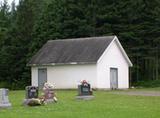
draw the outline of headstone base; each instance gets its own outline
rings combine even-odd
[[[4,104],[0,103],[0,108],[10,108],[11,107],[11,103],[6,103]]]
[[[23,105],[28,106],[38,106],[43,104],[41,102],[40,99],[36,98],[32,98],[30,99],[24,99],[23,104]]]
[[[81,100],[90,100],[94,98],[94,96],[92,95],[85,95],[81,96],[76,96],[76,99]]]
[[[51,103],[55,101],[52,99],[46,99],[45,102],[47,103]]]

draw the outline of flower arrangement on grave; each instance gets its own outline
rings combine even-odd
[[[81,83],[81,85],[86,86],[90,85],[89,84],[86,80],[82,80]]]
[[[57,102],[58,101],[56,97],[56,95],[54,91],[54,85],[50,83],[44,83],[43,91],[43,95],[46,102],[51,101]]]
[[[54,89],[54,85],[50,83],[44,83],[44,85],[43,90],[50,89]]]

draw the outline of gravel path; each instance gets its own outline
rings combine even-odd
[[[119,91],[117,92],[113,92],[114,94],[118,94],[131,95],[145,96],[160,96],[160,92],[158,91]]]

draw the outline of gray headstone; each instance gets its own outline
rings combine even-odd
[[[11,107],[11,103],[9,102],[8,95],[8,89],[2,88],[0,90],[0,108],[4,108]]]

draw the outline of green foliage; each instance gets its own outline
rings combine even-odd
[[[34,27],[34,29],[33,34],[34,38],[31,49],[34,53],[35,51],[33,50],[36,50],[40,48],[47,40],[56,39],[70,38],[77,37],[84,37],[89,36],[89,29],[87,25],[87,21],[85,18],[85,14],[83,10],[79,4],[76,1],[72,0],[52,0],[46,7],[43,12],[43,13],[36,23]]]
[[[30,85],[30,72],[29,67],[26,67],[26,65],[29,59],[28,60],[29,51],[28,51],[30,47],[32,39],[33,39],[32,34],[34,23],[38,16],[41,12],[39,13],[40,6],[42,7],[41,5],[37,6],[38,1],[40,0],[21,0],[19,4],[16,8],[14,4],[12,4],[12,11],[9,11],[8,7],[2,7],[8,5],[5,1],[3,5],[2,5],[0,13],[7,14],[2,16],[5,18],[1,17],[0,18],[4,21],[4,25],[1,26],[0,29],[6,29],[4,33],[2,32],[1,31],[3,37],[0,37],[0,46],[1,44],[0,53],[0,78],[0,82],[4,81],[8,83],[10,89],[23,89],[26,85]],[[8,18],[8,21],[4,19]],[[41,4],[43,4],[42,1]]]
[[[146,80],[148,81],[144,80],[146,81],[140,81],[133,84],[134,86],[138,87],[151,88],[160,87],[160,80]]]
[[[117,0],[71,0],[20,0],[18,7],[12,2],[11,10],[6,1],[0,5],[0,82],[6,82],[12,89],[18,88],[22,88],[26,85],[30,85],[30,68],[26,66],[27,63],[30,59],[42,46],[45,42],[49,40],[69,38],[84,37],[92,36],[113,35],[117,35],[132,61],[134,65],[131,71],[132,81],[135,82],[142,80],[158,80],[160,75],[160,65],[159,67],[160,59],[160,39],[159,35],[160,31],[160,1],[156,0],[149,1],[143,0]]]

